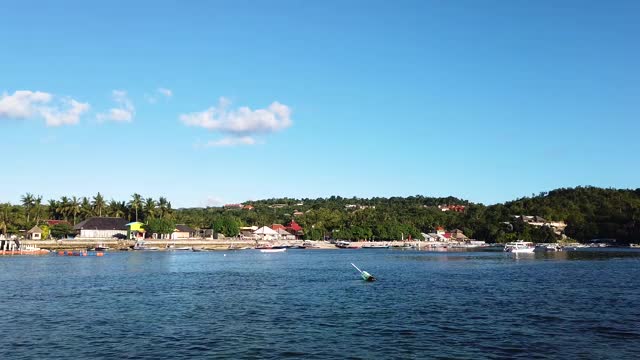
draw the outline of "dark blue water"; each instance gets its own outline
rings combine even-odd
[[[185,358],[414,358],[505,358],[586,358],[633,359],[640,355],[640,252],[595,252],[513,256],[505,253],[435,253],[389,250],[292,250],[285,253],[265,254],[253,250],[247,251],[198,253],[142,252],[110,253],[103,257],[0,257],[0,359],[123,358],[138,359]],[[378,283],[364,283],[349,263],[353,262],[378,277]]]

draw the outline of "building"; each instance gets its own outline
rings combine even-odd
[[[32,240],[41,240],[43,231],[41,228],[36,225],[28,231],[27,232],[27,239]]]
[[[254,206],[247,204],[248,205],[244,205],[243,208],[245,210],[254,210]]]
[[[140,222],[131,222],[127,224],[126,225],[128,229],[128,233],[127,237],[130,239],[144,239],[145,235],[144,223]]]
[[[297,210],[293,212],[293,216],[297,217],[299,216],[303,216],[304,214],[303,212],[299,211],[298,212]]]
[[[276,231],[278,234],[280,239],[285,240],[296,240],[296,236],[290,233],[284,229],[282,228],[276,230]]]
[[[76,231],[77,237],[84,238],[112,238],[116,237],[121,238],[127,238],[128,232],[127,222],[125,219],[112,217],[92,217],[81,222],[74,226],[74,230]]]
[[[304,236],[304,232],[302,227],[296,222],[293,220],[286,226],[285,230],[286,230],[291,234],[295,235],[296,238],[301,238]]]
[[[280,229],[284,230],[287,228],[284,225],[280,224],[272,224],[271,229],[275,231],[278,231]]]
[[[278,232],[266,226],[264,226],[260,228],[253,232],[253,235],[255,235],[257,239],[262,240],[274,240],[279,238],[279,236]]]
[[[447,211],[460,212],[464,212],[466,208],[464,205],[438,205],[438,209],[439,209],[444,212]]]
[[[196,236],[196,230],[184,224],[178,224],[175,229],[171,235],[171,239],[177,240],[180,239],[188,239]]]

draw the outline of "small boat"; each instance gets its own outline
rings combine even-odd
[[[109,250],[109,247],[105,245],[102,243],[99,244],[94,247],[95,252],[96,251],[104,251]]]
[[[146,246],[144,241],[140,240],[138,240],[132,248],[133,250],[144,251],[156,251],[160,249],[157,247],[152,247]]]
[[[196,252],[206,252],[210,250],[203,248],[197,248],[193,247],[192,246],[191,251]]]
[[[376,279],[376,278],[366,271],[363,271],[358,268],[355,264],[351,263],[352,266],[358,270],[362,277],[364,281],[371,282],[375,281]]]
[[[260,252],[265,253],[272,253],[285,252],[286,250],[286,248],[274,248],[270,249],[260,249]]]
[[[519,241],[507,243],[504,248],[505,253],[506,252],[515,253],[533,253],[535,249],[535,247],[532,242],[527,242],[519,240]]]

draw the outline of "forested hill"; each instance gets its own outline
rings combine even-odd
[[[222,207],[173,209],[168,199],[162,197],[157,200],[134,193],[129,200],[105,200],[100,193],[92,197],[63,196],[60,200],[50,199],[45,205],[41,197],[28,193],[21,197],[22,205],[0,204],[0,234],[21,234],[35,225],[44,224],[46,219],[66,220],[73,225],[91,216],[112,216],[149,223],[150,219],[162,219],[171,224],[186,224],[197,229],[212,228],[229,236],[237,236],[239,227],[287,224],[293,219],[302,226],[306,238],[319,239],[323,238],[393,240],[407,237],[420,238],[422,233],[434,232],[436,228],[443,227],[448,230],[460,229],[469,237],[490,242],[503,242],[519,239],[535,241],[556,241],[564,235],[582,242],[597,238],[616,238],[619,243],[640,242],[640,189],[632,190],[607,189],[592,187],[577,187],[560,189],[504,203],[487,206],[452,197],[439,198],[420,196],[383,198],[377,197],[368,199],[334,197],[315,199],[298,199],[284,198],[253,201]],[[544,222],[566,222],[564,234],[545,225],[537,226],[523,221],[521,215],[534,216]]]
[[[640,188],[635,190],[615,189],[608,189],[593,187],[578,187],[576,188],[561,188],[529,198],[524,198],[505,203],[504,206],[510,214],[528,214],[537,215],[547,219],[566,221],[568,225],[565,232],[568,237],[584,241],[595,238],[614,238],[624,241],[635,241],[640,240]],[[492,207],[499,207],[499,204]]]

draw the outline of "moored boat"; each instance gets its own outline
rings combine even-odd
[[[260,252],[265,253],[274,253],[285,252],[286,250],[286,248],[273,248],[269,249],[260,249]]]
[[[517,253],[533,253],[535,249],[535,247],[532,242],[527,242],[519,240],[519,241],[507,243],[504,248],[505,253],[506,252]]]
[[[132,248],[133,250],[142,251],[156,251],[160,249],[157,247],[153,247],[147,246],[143,240],[138,240]]]

